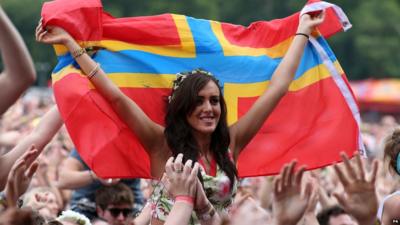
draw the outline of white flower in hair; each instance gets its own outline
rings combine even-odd
[[[63,221],[75,223],[79,225],[91,225],[91,223],[89,219],[84,215],[77,212],[70,210],[66,210],[68,211],[63,211],[61,215],[55,219],[61,222]]]

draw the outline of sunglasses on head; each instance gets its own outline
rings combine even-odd
[[[124,217],[127,217],[132,215],[133,213],[133,209],[131,208],[110,208],[108,209],[107,209],[113,217],[117,217],[122,213]]]

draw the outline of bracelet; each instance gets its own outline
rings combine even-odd
[[[194,202],[193,197],[185,195],[179,195],[175,197],[175,202],[183,202],[187,203],[191,205],[194,205]]]
[[[96,75],[100,68],[100,64],[98,62],[96,65],[90,72],[87,76],[90,81],[95,75]]]
[[[297,33],[294,35],[298,35],[306,37],[308,39],[309,39],[309,35],[304,33]]]
[[[84,48],[80,48],[78,49],[77,49],[71,52],[71,54],[73,57],[75,59],[81,56],[85,53],[86,53],[86,49]]]

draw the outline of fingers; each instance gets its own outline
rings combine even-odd
[[[324,10],[316,17],[319,19],[323,21],[325,19],[326,15],[326,11]]]
[[[278,184],[278,190],[282,190],[285,185],[285,183],[287,179],[287,175],[290,165],[288,164],[284,164],[284,166],[283,166],[279,175],[279,179],[280,177]]]
[[[334,169],[340,181],[343,185],[344,186],[348,186],[349,182],[348,180],[341,169],[339,167],[336,163],[334,166]]]
[[[308,200],[306,201],[308,202],[311,198],[311,197],[313,194],[313,189],[312,184],[311,182],[307,182],[305,185],[304,193],[303,198]]]
[[[302,165],[304,166],[301,166],[297,172],[296,172],[294,180],[295,184],[296,185],[300,185],[305,171],[306,170],[306,166]]]
[[[284,185],[287,186],[292,185],[292,182],[294,171],[295,166],[297,162],[293,160],[289,165],[288,170],[287,168],[286,173],[284,177]]]
[[[358,173],[358,174],[357,178],[361,180],[365,180],[366,179],[364,166],[361,157],[357,152],[355,156],[355,157]]]
[[[357,175],[354,168],[351,163],[350,160],[347,155],[343,152],[341,152],[340,155],[343,160],[344,165],[346,169],[347,173],[350,177],[355,178],[357,177]]]
[[[192,166],[192,160],[187,160],[185,164],[183,169],[183,173],[185,176],[189,176],[191,174]]]
[[[175,160],[173,165],[174,165],[173,167],[175,172],[180,172],[178,171],[182,172],[183,168],[182,162],[183,158],[183,154],[179,153],[181,154],[178,154]]]
[[[297,160],[293,160],[290,164],[285,164],[281,170],[280,175],[275,178],[274,183],[274,190],[275,194],[278,194],[288,188],[290,188],[294,186],[298,186],[298,188],[301,184],[301,181],[306,168],[306,166],[301,166],[295,173],[295,168],[297,164]]]
[[[47,30],[42,32],[38,35],[38,36],[37,40],[39,41],[43,41],[44,37],[48,32]]]
[[[33,162],[31,166],[29,168],[26,174],[26,177],[30,179],[37,170],[39,165],[38,161],[34,161],[36,162]]]
[[[275,178],[273,182],[273,188],[274,186],[273,191],[275,196],[276,196],[281,192],[282,188],[282,178],[279,176]]]
[[[40,23],[36,28],[35,33],[36,41],[40,41],[41,39],[39,38],[40,34],[44,33],[42,32],[46,32],[48,31],[44,30],[42,24]]]
[[[26,165],[29,167],[35,160],[39,155],[40,153],[38,149],[36,149],[35,145],[31,145],[27,152],[21,157],[26,161]]]
[[[374,183],[375,185],[377,174],[379,164],[377,160],[375,159],[372,164],[372,171],[370,179],[370,181],[373,185]]]
[[[174,158],[172,157],[170,157],[167,161],[165,167],[166,175],[169,177],[171,177],[173,173],[174,169],[173,168],[173,162]]]
[[[199,163],[196,162],[194,165],[193,169],[191,171],[190,177],[197,178],[197,176],[199,169]]]

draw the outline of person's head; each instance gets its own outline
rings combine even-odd
[[[184,162],[188,159],[197,161],[199,154],[198,138],[209,138],[210,142],[210,149],[217,163],[221,169],[225,171],[230,179],[232,185],[237,172],[228,154],[228,147],[230,143],[229,131],[227,123],[227,109],[218,80],[209,73],[201,70],[195,70],[182,76],[180,74],[174,84],[173,90],[169,100],[165,120],[165,134],[167,142],[175,157],[182,152],[184,156]]]
[[[384,150],[385,159],[388,161],[388,165],[390,170],[396,172],[399,176],[400,174],[400,155],[399,157],[400,149],[400,129],[396,129],[393,133],[386,138],[386,140]]]
[[[195,70],[187,73],[178,74],[178,78],[174,81],[174,85],[167,108],[166,123],[166,127],[168,127],[174,123],[178,122],[182,129],[195,135],[210,136],[218,129],[227,128],[226,115],[226,106],[218,80],[209,73],[202,70]]]
[[[96,191],[95,201],[96,203],[97,213],[99,217],[107,221],[111,225],[127,225],[132,220],[133,212],[134,197],[131,189],[126,185],[122,183],[118,183],[111,186],[104,186]]]
[[[340,207],[338,206],[334,206],[324,210],[319,213],[318,212],[317,218],[320,225],[358,225],[358,223],[347,213]]]
[[[56,218],[61,209],[61,207],[58,202],[56,194],[55,194],[51,188],[47,187],[38,187],[32,189],[25,194],[23,198],[23,207],[28,207],[38,211],[39,214],[48,220]],[[45,204],[40,204],[45,206],[39,208],[41,209],[37,209],[37,204],[38,206],[37,199],[39,194],[41,198],[42,197],[46,198]]]
[[[378,218],[381,222],[382,225],[386,225],[399,224],[400,222],[400,192],[398,191],[384,198],[384,199],[381,203],[378,210]]]

